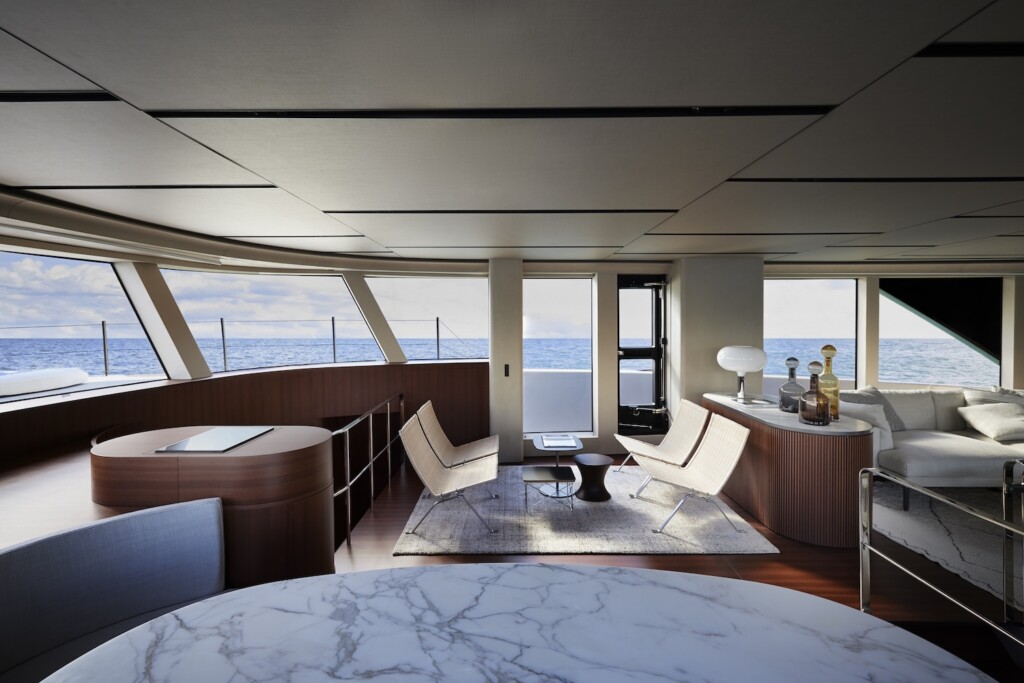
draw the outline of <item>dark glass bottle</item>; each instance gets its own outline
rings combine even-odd
[[[807,389],[796,381],[796,369],[799,364],[798,359],[792,356],[786,359],[785,363],[788,369],[788,381],[779,388],[779,410],[786,412],[795,413],[799,412],[800,399]]]
[[[810,373],[810,389],[801,397],[800,404],[799,421],[806,424],[818,426],[827,426],[830,422],[830,415],[829,400],[819,389],[819,375],[822,370],[822,364],[814,360],[807,366]]]
[[[833,345],[829,344],[822,347],[821,352],[824,359],[824,369],[819,379],[819,391],[827,396],[829,401],[830,411],[830,418],[832,422],[840,420],[839,411],[839,400],[840,384],[832,369],[832,359],[836,354],[836,350]]]

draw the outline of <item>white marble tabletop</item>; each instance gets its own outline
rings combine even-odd
[[[703,397],[770,425],[793,431],[829,436],[849,436],[870,433],[873,427],[870,423],[861,420],[840,416],[840,420],[825,426],[808,425],[800,422],[797,414],[784,412],[779,409],[777,404],[766,406],[754,406],[741,404],[733,400],[729,395],[712,393],[705,393]]]
[[[981,681],[989,678],[961,660],[910,633],[857,610],[810,595],[765,584],[674,572],[579,565],[468,564],[391,569],[297,579],[226,593],[164,615],[106,643],[52,675],[47,681],[179,681],[183,682],[372,680],[381,681],[578,681],[592,683],[632,681],[780,682],[809,681]]]

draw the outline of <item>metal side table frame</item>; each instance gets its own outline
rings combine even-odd
[[[581,440],[574,435],[563,433],[546,433],[534,435],[533,440],[534,446],[537,450],[554,453],[556,462],[554,470],[562,470],[567,469],[560,466],[560,455],[582,450],[583,446]],[[551,498],[568,498],[574,496],[575,492],[574,483],[548,483],[535,487],[542,495]],[[572,445],[545,446],[544,438],[555,438],[574,441]]]

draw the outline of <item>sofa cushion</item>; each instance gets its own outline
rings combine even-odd
[[[967,429],[967,425],[957,409],[966,405],[962,388],[953,390],[933,390],[932,394],[935,410],[936,428],[941,431],[959,431]]]
[[[880,404],[859,404],[840,400],[840,415],[846,417],[862,420],[871,424],[877,433],[877,438],[875,452],[876,456],[880,450],[887,450],[894,447],[892,431],[884,413],[884,407]]]
[[[971,438],[957,434],[932,430],[908,430],[893,434],[894,448],[878,453],[878,465],[923,486],[962,486],[967,487],[1002,486],[1002,464],[1007,460],[1020,457],[1020,453],[1012,448],[991,441]]]
[[[903,423],[903,428],[907,430],[933,430],[937,428],[935,404],[930,390],[889,390],[880,392],[888,401]]]
[[[996,441],[1024,440],[1024,405],[1013,403],[992,403],[959,408],[959,412],[973,429]]]
[[[840,400],[851,403],[872,404],[882,405],[885,413],[886,418],[892,431],[901,431],[907,429],[900,417],[886,398],[878,389],[872,386],[868,386],[859,390],[853,391],[844,391],[840,392]]]

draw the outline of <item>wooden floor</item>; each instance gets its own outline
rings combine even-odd
[[[423,488],[412,470],[398,469],[392,482],[353,529],[351,544],[342,545],[336,553],[336,570],[342,572],[415,565],[478,562],[533,562],[613,565],[698,573],[768,583],[809,593],[855,608],[859,606],[859,575],[857,550],[814,547],[782,537],[762,527],[734,504],[733,508],[781,550],[775,555],[576,555],[392,556],[392,551]],[[87,450],[57,456],[39,463],[0,473],[0,548],[121,511],[93,504],[90,495],[89,459]],[[963,658],[998,680],[1017,681],[1024,679],[1024,669],[1016,667],[991,630],[894,569],[876,560],[873,565],[872,613],[916,633]],[[999,617],[1000,604],[995,598],[891,543],[885,547],[991,618]],[[544,460],[531,460],[531,464],[544,464]]]

